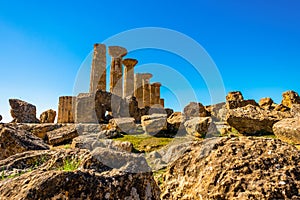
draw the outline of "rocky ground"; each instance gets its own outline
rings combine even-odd
[[[166,110],[156,109],[139,117],[140,123],[133,117],[110,118],[106,123],[96,124],[83,123],[77,124],[60,124],[54,123],[56,112],[52,110],[44,111],[37,120],[35,106],[20,100],[10,100],[13,123],[0,124],[0,199],[300,199],[300,153],[296,147],[300,145],[300,98],[295,91],[284,92],[281,104],[275,104],[271,98],[263,98],[257,103],[253,100],[245,100],[240,92],[232,92],[228,94],[224,103],[207,106],[194,102],[187,105],[182,112],[174,112],[170,109]]]

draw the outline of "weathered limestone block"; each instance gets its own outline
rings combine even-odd
[[[202,138],[206,137],[207,134],[214,134],[217,132],[215,124],[212,122],[212,118],[210,117],[194,117],[184,123],[184,125],[188,134],[189,135],[200,138]]]
[[[125,67],[124,72],[124,91],[123,98],[124,98],[135,95],[134,94],[134,66],[139,62],[135,59],[127,58],[129,59],[124,59],[123,62],[122,62]]]
[[[58,114],[57,124],[58,123],[74,123],[74,117],[75,105],[76,97],[70,96],[61,96],[60,98],[59,96]]]
[[[48,110],[44,112],[40,115],[40,123],[54,123],[56,115],[56,111],[55,111],[51,109]]]
[[[268,97],[260,99],[259,104],[260,107],[266,110],[274,109],[273,108],[273,103],[274,103],[272,99]]]
[[[293,91],[287,91],[283,93],[282,96],[283,98],[281,104],[289,108],[293,107],[292,106],[292,104],[300,104],[300,98],[297,92]]]
[[[65,126],[58,129],[52,130],[54,131],[47,132],[47,136],[48,142],[50,145],[58,145],[66,143],[70,143],[72,139],[78,136],[78,133],[75,125],[67,125],[69,126]]]
[[[231,126],[235,128],[239,133],[247,135],[253,135],[269,133],[273,133],[272,126],[277,122],[285,118],[289,118],[293,116],[288,112],[283,112],[272,110],[266,110],[259,108],[261,107],[250,105],[245,106],[247,107],[243,107],[235,109],[229,110],[227,116],[227,123]]]
[[[136,124],[135,123],[135,119],[130,117],[126,117],[128,118],[114,118],[110,120],[108,126],[110,127],[108,128],[113,128],[117,130],[119,132],[123,132],[129,134],[135,133],[137,128]]]
[[[75,122],[78,123],[98,123],[98,119],[96,114],[95,99],[95,94],[89,93],[82,93],[78,95],[76,99],[75,114]]]
[[[0,190],[0,199],[90,199],[133,199],[145,199],[160,200],[160,190],[155,181],[151,169],[143,156],[127,152],[98,147],[91,152],[83,149],[58,149],[50,151],[38,151],[20,155],[0,161],[0,165],[1,169],[6,168],[3,174],[5,178],[14,171],[21,172],[26,172],[16,178],[9,179],[8,181],[1,181]],[[62,168],[65,160],[71,160],[79,165],[76,169],[71,171],[57,170],[58,168]],[[38,162],[38,166],[34,165]],[[29,160],[31,163],[27,164]]]
[[[207,106],[205,108],[210,114],[213,119],[213,121],[226,121],[226,116],[228,111],[226,107],[226,103],[224,102],[216,104],[213,105]]]
[[[44,140],[46,139],[47,132],[49,132],[59,128],[63,125],[60,124],[46,123],[42,124],[39,124],[28,129],[28,131],[29,131],[36,136]]]
[[[149,73],[144,73],[142,74],[143,92],[143,103],[144,107],[149,106],[150,106],[150,77],[151,79],[153,75]]]
[[[122,56],[123,58],[126,54],[127,56],[127,51],[125,48],[117,46],[109,46],[108,48],[108,52],[109,54],[112,58],[111,62],[110,75],[110,92],[120,97],[123,97],[123,83],[122,76],[123,78],[122,69]]]
[[[31,150],[45,150],[50,148],[43,142],[43,140],[35,136],[29,132],[9,125],[10,124],[1,124],[0,127],[0,160],[1,160],[15,154]]]
[[[18,123],[39,123],[39,121],[36,117],[36,106],[33,105],[24,101],[17,99],[9,99],[10,107],[11,105],[11,110],[10,112],[13,119],[12,123],[13,122]]]
[[[186,117],[180,112],[176,112],[172,113],[167,119],[168,125],[168,130],[171,132],[176,132],[181,133],[185,132],[184,122],[186,121]]]
[[[144,108],[143,99],[143,85],[142,74],[138,73],[136,74],[135,75],[134,93],[134,97],[135,95],[137,102],[138,100],[138,104],[139,108]]]
[[[229,92],[226,97],[226,101],[243,101],[244,99],[242,93],[239,91],[232,91],[234,92]]]
[[[205,108],[201,103],[192,102],[188,104],[184,109],[184,114],[187,118],[196,117],[205,117],[209,116],[209,114],[207,110]]]
[[[296,144],[300,145],[300,118],[298,117],[296,118],[290,118],[284,119],[278,122],[273,125],[273,131],[277,138],[285,142]]]
[[[160,131],[164,131],[167,130],[167,115],[163,114],[154,114],[150,115],[145,115],[141,117],[141,123],[144,131],[149,134],[151,135],[155,135],[159,134]]]
[[[111,150],[121,151],[132,152],[133,150],[133,144],[127,141],[123,142],[114,140],[108,139],[99,140],[95,135],[80,135],[80,136],[73,139],[71,146],[73,148],[87,149],[91,151],[99,147],[104,148],[113,149]]]
[[[91,72],[90,89],[90,93],[94,93],[98,90],[100,89],[101,90],[106,91],[106,46],[103,44],[95,44],[94,46],[94,50],[92,64]]]

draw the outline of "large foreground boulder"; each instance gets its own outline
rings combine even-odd
[[[135,133],[137,127],[135,123],[135,119],[130,117],[126,117],[128,118],[114,118],[110,120],[109,121],[109,125],[108,123],[109,129],[113,128],[117,130],[119,132],[121,132],[129,134]]]
[[[99,148],[90,153],[86,150],[81,150],[77,149],[71,150],[66,150],[62,149],[54,151],[28,152],[14,156],[0,162],[0,166],[3,170],[0,182],[0,199],[14,200],[15,199],[30,199],[34,200],[43,199],[140,199],[159,199],[160,190],[154,180],[145,159],[136,155],[131,154],[124,152],[117,152],[107,149],[99,149]],[[142,168],[147,171],[141,171]]]
[[[0,160],[8,157],[12,155],[26,151],[33,150],[42,150],[49,149],[49,148],[43,141],[43,140],[35,136],[29,132],[21,129],[19,129],[16,127],[10,126],[6,124],[2,124],[1,126],[0,124]]]
[[[278,138],[281,140],[289,143],[300,144],[300,118],[286,118],[288,119],[284,119],[274,124],[273,129],[273,131],[277,138]]]
[[[207,139],[202,142],[197,142],[188,149],[185,154],[170,165],[168,167],[163,179],[162,190],[162,199],[227,199],[239,200],[240,199],[300,199],[300,152],[295,147],[282,142],[278,140],[259,138],[253,138],[241,137],[239,138],[217,138]]]
[[[12,123],[13,122],[18,123],[39,123],[39,121],[36,117],[36,106],[33,105],[24,101],[17,99],[9,99],[9,103],[11,107],[11,111],[10,112],[13,119]]]
[[[272,127],[274,124],[282,119],[291,117],[291,114],[288,112],[283,112],[272,110],[273,111],[268,110],[264,110],[257,106],[249,105],[245,107],[229,110],[227,116],[227,123],[231,126],[235,128],[239,132],[242,134],[249,135],[262,134],[269,133],[273,133]]]

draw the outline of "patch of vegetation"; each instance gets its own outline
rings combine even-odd
[[[260,137],[272,139],[276,139],[277,137],[273,134],[264,134],[266,135],[257,136]]]
[[[149,135],[143,134],[139,135],[125,135],[121,138],[117,138],[113,140],[115,140],[124,142],[125,141],[131,142],[136,150],[136,152],[149,152],[157,150],[169,144],[173,139],[174,138],[170,138],[154,137]]]
[[[159,187],[163,182],[165,180],[163,179],[163,175],[166,171],[166,169],[163,169],[153,172],[153,175],[155,180]]]
[[[27,172],[22,171],[18,172],[18,173],[7,176],[5,176],[4,169],[2,169],[1,176],[1,180],[0,178],[1,182],[2,180],[14,178],[20,176],[25,173]]]
[[[64,144],[64,149],[70,149],[71,147],[71,145],[70,144],[66,144],[65,146]]]
[[[78,169],[79,166],[81,161],[79,159],[73,158],[66,158],[63,162],[63,166],[59,168],[59,170],[68,171],[73,171],[77,169]]]

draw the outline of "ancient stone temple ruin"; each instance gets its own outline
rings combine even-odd
[[[134,68],[137,64],[138,60],[131,58],[123,58],[127,55],[127,51],[125,48],[117,46],[109,46],[108,48],[103,44],[95,44],[94,47],[91,70],[89,93],[82,93],[77,96],[63,96],[59,98],[58,113],[58,123],[96,123],[103,122],[112,117],[133,117],[138,123],[140,120],[142,115],[146,115],[151,107],[164,109],[164,99],[161,99],[160,92],[161,83],[157,82],[151,83],[152,74],[148,73],[134,73]],[[107,64],[106,57],[107,52],[111,58],[110,65],[109,88],[109,92],[107,91],[106,68]]]

